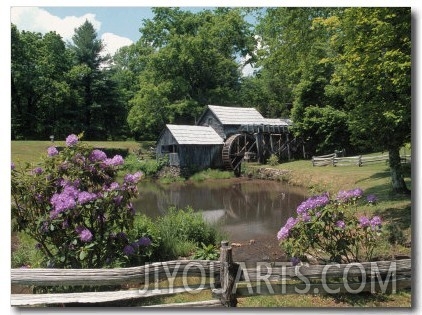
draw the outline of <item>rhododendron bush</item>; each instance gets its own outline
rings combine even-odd
[[[124,161],[120,154],[110,158],[102,151],[91,147],[81,142],[79,136],[69,135],[66,140],[66,146],[60,151],[54,146],[49,147],[42,161],[35,167],[28,164],[19,168],[12,165],[12,220],[15,228],[28,234],[37,242],[36,247],[44,254],[46,267],[67,268],[100,268],[114,263],[119,264],[129,259],[129,255],[140,253],[150,244],[150,240],[146,238],[130,240],[128,234],[133,225],[135,212],[130,201],[138,195],[137,184],[143,174],[139,172],[125,175],[121,182],[116,181],[117,173]]]
[[[359,215],[359,206],[363,203],[376,204],[377,198],[373,195],[367,195],[364,201],[364,193],[360,188],[350,190],[340,191],[335,198],[331,199],[327,193],[311,197],[301,203],[297,208],[297,216],[289,218],[285,224],[279,231],[277,235],[281,248],[291,257],[291,261],[295,265],[311,257],[321,262],[334,262],[338,263],[347,262],[368,261],[372,258],[374,249],[380,239],[382,222],[379,216],[368,217],[364,215]]]

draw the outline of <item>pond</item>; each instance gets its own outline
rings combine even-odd
[[[196,211],[200,211],[206,221],[217,224],[231,242],[243,243],[266,238],[276,240],[276,235],[280,228],[290,216],[295,216],[296,207],[308,196],[304,188],[290,186],[281,182],[240,178],[227,180],[214,180],[197,183],[179,183],[162,185],[156,182],[150,181],[141,182],[139,186],[140,196],[134,203],[135,210],[152,218],[163,215],[167,212],[168,208],[172,206],[183,208],[190,206]]]

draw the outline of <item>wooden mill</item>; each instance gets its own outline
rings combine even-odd
[[[254,108],[230,107],[224,106],[208,105],[206,109],[197,122],[196,126],[168,125],[162,133],[157,143],[157,156],[161,157],[165,155],[169,156],[170,165],[197,170],[209,168],[221,168],[233,170],[236,174],[240,174],[242,161],[258,161],[263,164],[273,153],[280,158],[290,159],[292,151],[298,150],[298,142],[291,136],[289,128],[293,123],[288,119],[275,119],[265,118]]]

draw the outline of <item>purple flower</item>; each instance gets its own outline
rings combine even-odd
[[[69,147],[71,147],[77,144],[79,139],[78,138],[75,134],[73,134],[69,135],[66,139],[66,145]]]
[[[301,262],[300,259],[296,257],[292,257],[290,261],[291,261],[292,265],[292,266],[296,266],[297,265]]]
[[[15,170],[15,165],[12,161],[11,164],[11,170]]]
[[[43,170],[41,167],[37,167],[33,169],[32,172],[34,175],[38,175],[42,174]]]
[[[342,190],[338,192],[337,197],[336,199],[341,202],[347,202],[351,200],[355,200],[363,196],[363,190],[359,188],[355,188],[355,189],[344,191],[346,190]]]
[[[80,205],[87,203],[96,199],[97,197],[98,196],[94,193],[92,193],[85,191],[78,193],[78,201]]]
[[[67,210],[73,209],[76,205],[76,200],[78,197],[79,193],[77,189],[73,186],[71,186],[67,184],[61,193],[57,193],[52,196],[50,200],[50,204],[53,206],[53,210],[50,213],[50,218],[54,219],[55,218],[61,213]]]
[[[343,220],[339,220],[336,222],[336,226],[342,229],[346,228],[345,227],[345,222]]]
[[[370,225],[370,220],[365,216],[361,216],[358,220],[361,227],[365,227]]]
[[[373,230],[374,229],[377,227],[380,227],[382,225],[382,221],[380,217],[378,216],[374,216],[370,221],[369,223]]]
[[[148,237],[142,237],[135,243],[139,246],[143,246],[147,247],[147,246],[151,245],[152,242],[151,241]]]
[[[127,256],[129,256],[135,254],[135,249],[130,245],[126,245],[123,250],[123,253]]]
[[[128,203],[130,204],[127,204],[128,211],[129,211],[131,215],[135,215],[135,213],[136,213],[132,203]]]
[[[368,198],[366,198],[368,203],[375,204],[378,200],[378,198],[373,194],[371,194],[366,197]]]
[[[115,190],[119,189],[119,183],[115,182],[113,182],[112,184],[111,182],[109,189],[111,190]]]
[[[303,214],[308,213],[308,212],[317,208],[323,207],[329,203],[330,202],[329,197],[327,193],[323,193],[325,194],[313,196],[302,202],[297,208],[297,213],[299,214]]]
[[[47,149],[48,156],[52,157],[53,156],[58,155],[59,152],[58,151],[56,147],[52,146]]]
[[[123,240],[127,240],[127,236],[124,232],[120,232],[118,233],[117,233],[116,237]]]
[[[104,161],[105,165],[110,166],[117,166],[122,165],[124,164],[124,160],[122,156],[120,155],[116,155],[111,159],[107,159]]]
[[[65,229],[69,227],[69,224],[67,220],[66,220],[62,222],[62,229]]]
[[[127,183],[136,184],[141,178],[143,174],[141,173],[143,172],[137,172],[133,174],[129,174],[125,175],[124,180]]]
[[[106,153],[98,149],[96,149],[92,151],[89,157],[90,160],[94,162],[98,161],[102,161],[106,159],[107,159]]]
[[[277,234],[277,238],[279,241],[288,238],[289,234],[289,229],[284,226],[284,227],[281,228]]]
[[[42,247],[43,246],[39,243],[38,242],[35,246],[36,251],[37,250],[40,250]]]
[[[303,213],[301,219],[302,217],[303,222],[309,222],[311,220],[311,216],[309,214],[305,213]]]
[[[79,227],[75,230],[77,230],[77,234],[78,233],[81,240],[81,241],[86,242],[90,242],[92,240],[93,236],[90,230],[86,228],[82,227]]]
[[[120,196],[117,196],[114,198],[113,199],[116,205],[118,206],[120,205],[122,200],[123,200],[123,196],[122,195],[118,195]]]

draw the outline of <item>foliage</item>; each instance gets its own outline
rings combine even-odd
[[[36,247],[37,242],[24,233],[16,233],[12,238],[12,247],[11,264],[11,268],[38,268],[42,267],[43,256],[40,252]]]
[[[158,225],[159,235],[161,242],[156,252],[159,257],[155,256],[160,260],[175,259],[180,256],[190,256],[201,243],[208,244],[216,244],[221,241],[221,237],[217,229],[203,220],[201,213],[192,211],[194,210],[190,207],[186,207],[185,209],[179,209],[175,207],[168,208],[167,214],[157,219],[155,224]]]
[[[201,242],[201,246],[197,249],[192,257],[193,259],[206,260],[217,260],[219,256],[220,253],[218,248],[213,244],[205,245],[205,244]]]
[[[87,21],[74,31],[73,45],[66,45],[60,36],[54,32],[50,32],[43,35],[34,32],[20,31],[12,23],[11,30],[11,99],[12,139],[48,139],[50,135],[54,135],[56,139],[67,136],[71,132],[85,130],[85,139],[121,139],[128,135],[126,119],[127,111],[124,96],[117,81],[118,77],[106,65],[108,58],[102,56],[103,45],[101,40],[96,39],[97,35],[93,25]]]
[[[327,193],[310,197],[297,207],[297,217],[288,219],[286,223],[278,232],[277,237],[283,250],[292,258],[292,263],[296,264],[310,256],[322,261],[339,263],[346,262],[367,261],[371,260],[374,249],[382,237],[381,228],[382,223],[379,215],[369,219],[366,215],[356,216],[359,204],[362,202],[363,192],[360,188],[347,191],[340,191],[332,201]],[[376,204],[377,198],[373,195],[368,195],[366,201],[371,204]]]
[[[157,174],[164,166],[168,165],[168,159],[164,158],[156,159],[152,160],[146,159],[145,160],[141,159],[135,154],[129,154],[125,161],[124,170],[132,172],[135,171],[141,171],[147,176],[153,176]]]
[[[351,153],[354,151],[350,147],[350,133],[348,127],[348,115],[344,111],[336,109],[330,106],[321,107],[315,106],[309,106],[305,108],[301,119],[296,122],[293,129],[307,142],[307,149],[309,153],[313,155],[324,154],[345,148],[347,152]]]
[[[336,67],[331,79],[331,88],[340,91],[345,102],[344,109],[348,111],[351,136],[354,143],[363,143],[379,149],[388,150],[390,157],[390,167],[394,192],[407,193],[408,189],[404,183],[399,154],[399,150],[402,145],[410,140],[411,134],[411,8],[348,8],[336,20],[330,19],[324,20],[322,24],[327,28],[336,30],[332,35],[330,41],[333,52],[331,60]]]
[[[134,210],[130,201],[137,195],[137,183],[141,177],[142,173],[127,174],[121,184],[115,181],[119,169],[124,159],[118,155],[108,159],[104,152],[90,147],[80,142],[80,137],[73,134],[66,137],[66,147],[60,152],[53,146],[48,148],[46,157],[34,168],[28,163],[23,167],[17,168],[12,164],[12,218],[16,230],[24,232],[37,242],[36,246],[44,257],[44,265],[49,267],[66,268],[101,268],[114,262],[126,262],[129,256],[143,250],[146,240],[142,239],[137,240],[129,239],[127,235],[133,225]]]
[[[188,178],[193,181],[200,182],[209,179],[228,179],[234,177],[233,172],[217,170],[213,169],[209,169],[202,171],[198,172]]]
[[[279,159],[277,155],[273,154],[269,157],[269,158],[267,162],[270,166],[277,166],[279,163]]]
[[[150,53],[145,69],[137,79],[141,86],[130,101],[130,110],[128,116],[128,122],[131,129],[139,138],[149,138],[159,133],[166,123],[193,124],[196,118],[202,113],[204,104],[230,104],[239,88],[240,71],[237,59],[248,54],[252,56],[255,41],[250,30],[248,23],[244,20],[242,10],[235,8],[219,8],[213,11],[207,10],[195,13],[174,8],[153,8],[154,17],[145,21],[144,25],[141,29],[141,37],[139,47],[150,46],[156,49]]]

